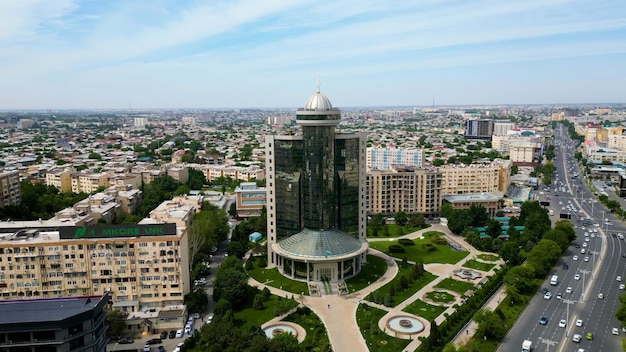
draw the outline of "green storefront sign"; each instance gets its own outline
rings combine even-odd
[[[176,235],[176,225],[171,223],[167,223],[163,224],[137,225],[122,225],[100,226],[65,227],[59,229],[60,233],[60,238],[65,239],[94,238],[106,238],[129,237],[175,235]]]

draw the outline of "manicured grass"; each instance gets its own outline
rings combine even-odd
[[[280,304],[282,304],[289,308],[297,307],[298,303],[294,300],[283,298],[273,295],[271,295],[269,300],[264,303],[264,310],[259,310],[252,308],[252,300],[248,300],[246,307],[244,309],[234,312],[234,324],[244,331],[248,331],[251,327],[256,326],[260,327],[261,325],[274,318],[274,307],[277,301],[280,300]]]
[[[306,336],[304,341],[299,345],[304,351],[318,351],[322,352],[331,351],[330,344],[327,332],[319,317],[308,308],[306,307],[301,307],[295,312],[286,317],[284,320],[298,324],[306,329]]]
[[[421,300],[416,300],[403,309],[403,311],[419,316],[429,321],[433,321],[436,317],[443,313],[447,308],[443,306],[438,306],[429,304]]]
[[[495,254],[481,254],[477,256],[480,259],[486,261],[497,261],[499,258],[499,256]]]
[[[350,292],[359,291],[373,283],[377,280],[384,275],[388,267],[384,259],[377,256],[371,255],[367,255],[367,262],[361,268],[361,272],[356,276],[346,280],[346,283]]]
[[[487,272],[488,271],[495,267],[495,264],[494,264],[479,262],[473,259],[472,259],[463,264],[463,267],[465,267],[478,270]]]
[[[304,293],[304,295],[308,295],[308,289],[306,284],[307,283],[289,279],[280,274],[277,268],[270,269],[264,268],[260,268],[255,266],[252,270],[248,270],[247,273],[253,278],[261,283],[287,291],[297,295]]]
[[[527,297],[523,302],[513,305],[512,306],[508,300],[503,301],[498,307],[503,313],[505,317],[505,324],[508,331],[516,321],[518,317],[525,308],[527,303],[532,297]],[[489,339],[485,340],[480,336],[475,336],[471,339],[476,342],[479,347],[479,352],[490,352],[495,351],[500,342],[500,340]]]
[[[402,236],[427,228],[431,226],[430,224],[426,224],[426,226],[422,228],[423,227],[414,227],[406,226],[402,227],[401,232],[399,231],[400,226],[393,224],[387,224],[388,231],[388,235],[384,235],[384,231],[382,228],[378,231],[378,235],[376,236],[373,235],[373,228],[370,226],[367,227],[367,238],[390,238]]]
[[[388,335],[379,329],[378,322],[387,312],[376,308],[361,304],[358,306],[356,314],[356,320],[362,335],[370,351],[385,352],[393,352],[402,351],[410,342],[410,340],[399,339]]]
[[[435,302],[444,303],[452,302],[455,300],[455,296],[447,292],[441,291],[432,291],[426,293],[426,297],[430,299]]]
[[[409,261],[415,262],[420,261],[426,264],[429,263],[443,263],[454,264],[458,262],[470,253],[466,251],[455,251],[446,245],[434,245],[438,249],[429,253],[422,248],[422,244],[431,243],[428,238],[422,239],[417,239],[417,238],[412,241],[416,244],[413,246],[404,246],[406,253],[390,253],[388,249],[391,244],[398,244],[398,241],[380,241],[370,242],[370,247],[378,250],[394,257],[401,258],[406,256]]]
[[[421,277],[409,284],[408,288],[400,291],[397,288],[403,276],[408,279],[412,274],[412,266],[403,267],[400,265],[398,273],[394,279],[368,296],[367,299],[376,303],[383,304],[386,295],[391,292],[391,287],[393,287],[395,292],[391,298],[390,307],[394,307],[396,306],[410,297],[430,282],[438,277],[429,272],[425,271]],[[376,295],[378,296],[378,300],[376,302]]]
[[[456,280],[450,278],[446,278],[433,287],[438,288],[442,288],[446,289],[463,294],[469,290],[475,289],[475,287],[472,283]]]

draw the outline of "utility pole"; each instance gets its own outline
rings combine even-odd
[[[566,323],[565,332],[565,336],[568,337],[568,331],[570,327],[569,324],[569,308],[570,304],[573,304],[577,302],[577,301],[574,300],[564,299],[561,301],[566,304],[567,304]]]
[[[557,344],[559,342],[557,341],[550,340],[548,339],[544,339],[540,337],[539,336],[540,343],[542,343],[546,344],[547,348],[547,350],[545,351],[549,352],[549,347]]]
[[[581,293],[581,302],[584,302],[585,288],[585,280],[586,274],[588,274],[592,271],[579,269],[577,270],[583,274],[583,289]]]

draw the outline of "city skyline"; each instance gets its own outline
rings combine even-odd
[[[467,3],[451,1],[420,3],[363,1],[348,0],[337,3],[266,1],[261,3],[247,0],[204,4],[193,1],[112,1],[102,2],[33,0],[0,4],[4,19],[0,29],[0,75],[5,87],[0,103],[0,109],[73,109],[277,107],[298,107],[314,86],[316,75],[321,76],[322,92],[333,97],[335,106],[425,106],[434,105],[624,103],[622,77],[626,76],[626,5],[617,1],[528,1],[516,3],[485,1]]]

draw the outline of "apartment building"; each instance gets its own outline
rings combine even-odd
[[[106,189],[105,189],[104,193],[111,196],[115,197],[115,201],[120,205],[120,210],[128,214],[134,214],[142,201],[142,196],[143,192],[139,190],[134,188],[132,184],[116,184],[118,185],[113,185]]]
[[[457,164],[441,166],[436,170],[442,174],[442,186],[441,195],[468,194],[476,194],[497,191],[505,193],[510,183],[510,171],[512,164],[511,160],[496,159],[492,162],[471,164],[466,166]]]
[[[500,201],[502,198],[502,194],[488,193],[481,194],[448,195],[443,197],[442,204],[450,204],[453,209],[469,209],[471,205],[483,206],[491,218],[494,217],[496,213],[500,208]]]
[[[0,343],[3,351],[38,351],[55,352],[78,351],[105,352],[108,339],[106,335],[106,306],[109,301],[108,293],[100,295],[81,297],[68,297],[53,299],[46,299],[14,300],[0,301],[0,315],[3,319],[0,323]]]
[[[104,295],[107,291],[114,306],[123,310],[132,311],[145,307],[162,307],[183,304],[183,296],[190,291],[187,235],[185,227],[177,229],[175,223],[101,226],[62,227],[57,230],[25,230],[9,233],[0,234],[0,300],[55,298],[62,297]]]
[[[367,163],[366,165],[368,169],[374,169],[387,170],[397,166],[403,165],[407,166],[422,167],[424,163],[424,149],[381,148],[383,147],[369,147],[366,152],[367,158]]]
[[[516,165],[523,165],[530,166],[535,164],[539,162],[539,154],[540,144],[535,142],[529,141],[516,141],[511,143],[509,149],[509,157],[512,163]]]
[[[72,192],[77,193],[92,193],[97,191],[101,187],[108,187],[108,173],[71,173],[71,186]]]
[[[265,187],[258,187],[255,182],[244,182],[235,188],[237,217],[240,218],[246,218],[260,215],[262,208],[267,204],[267,192]]]
[[[7,171],[5,172],[0,172],[0,207],[5,207],[11,205],[19,205],[22,199],[21,194],[20,182],[19,175],[18,171]]]
[[[464,123],[464,138],[469,139],[490,140],[493,134],[494,124],[494,120],[482,119],[475,120],[466,120]]]
[[[408,213],[420,213],[426,216],[434,216],[438,213],[441,202],[442,174],[429,169],[408,167],[403,167],[387,170],[370,170],[367,175],[366,189],[367,193],[367,214],[374,214],[378,213],[391,214],[401,211]]]
[[[586,157],[588,160],[599,164],[603,161],[606,161],[622,163],[626,162],[626,151],[618,149],[614,149],[596,146],[587,146],[585,151],[586,153]]]
[[[265,170],[257,166],[250,166],[246,167],[230,165],[205,165],[202,169],[208,181],[212,181],[221,177],[225,178],[229,177],[234,180],[241,180],[247,182],[253,180],[260,180],[265,179]]]

